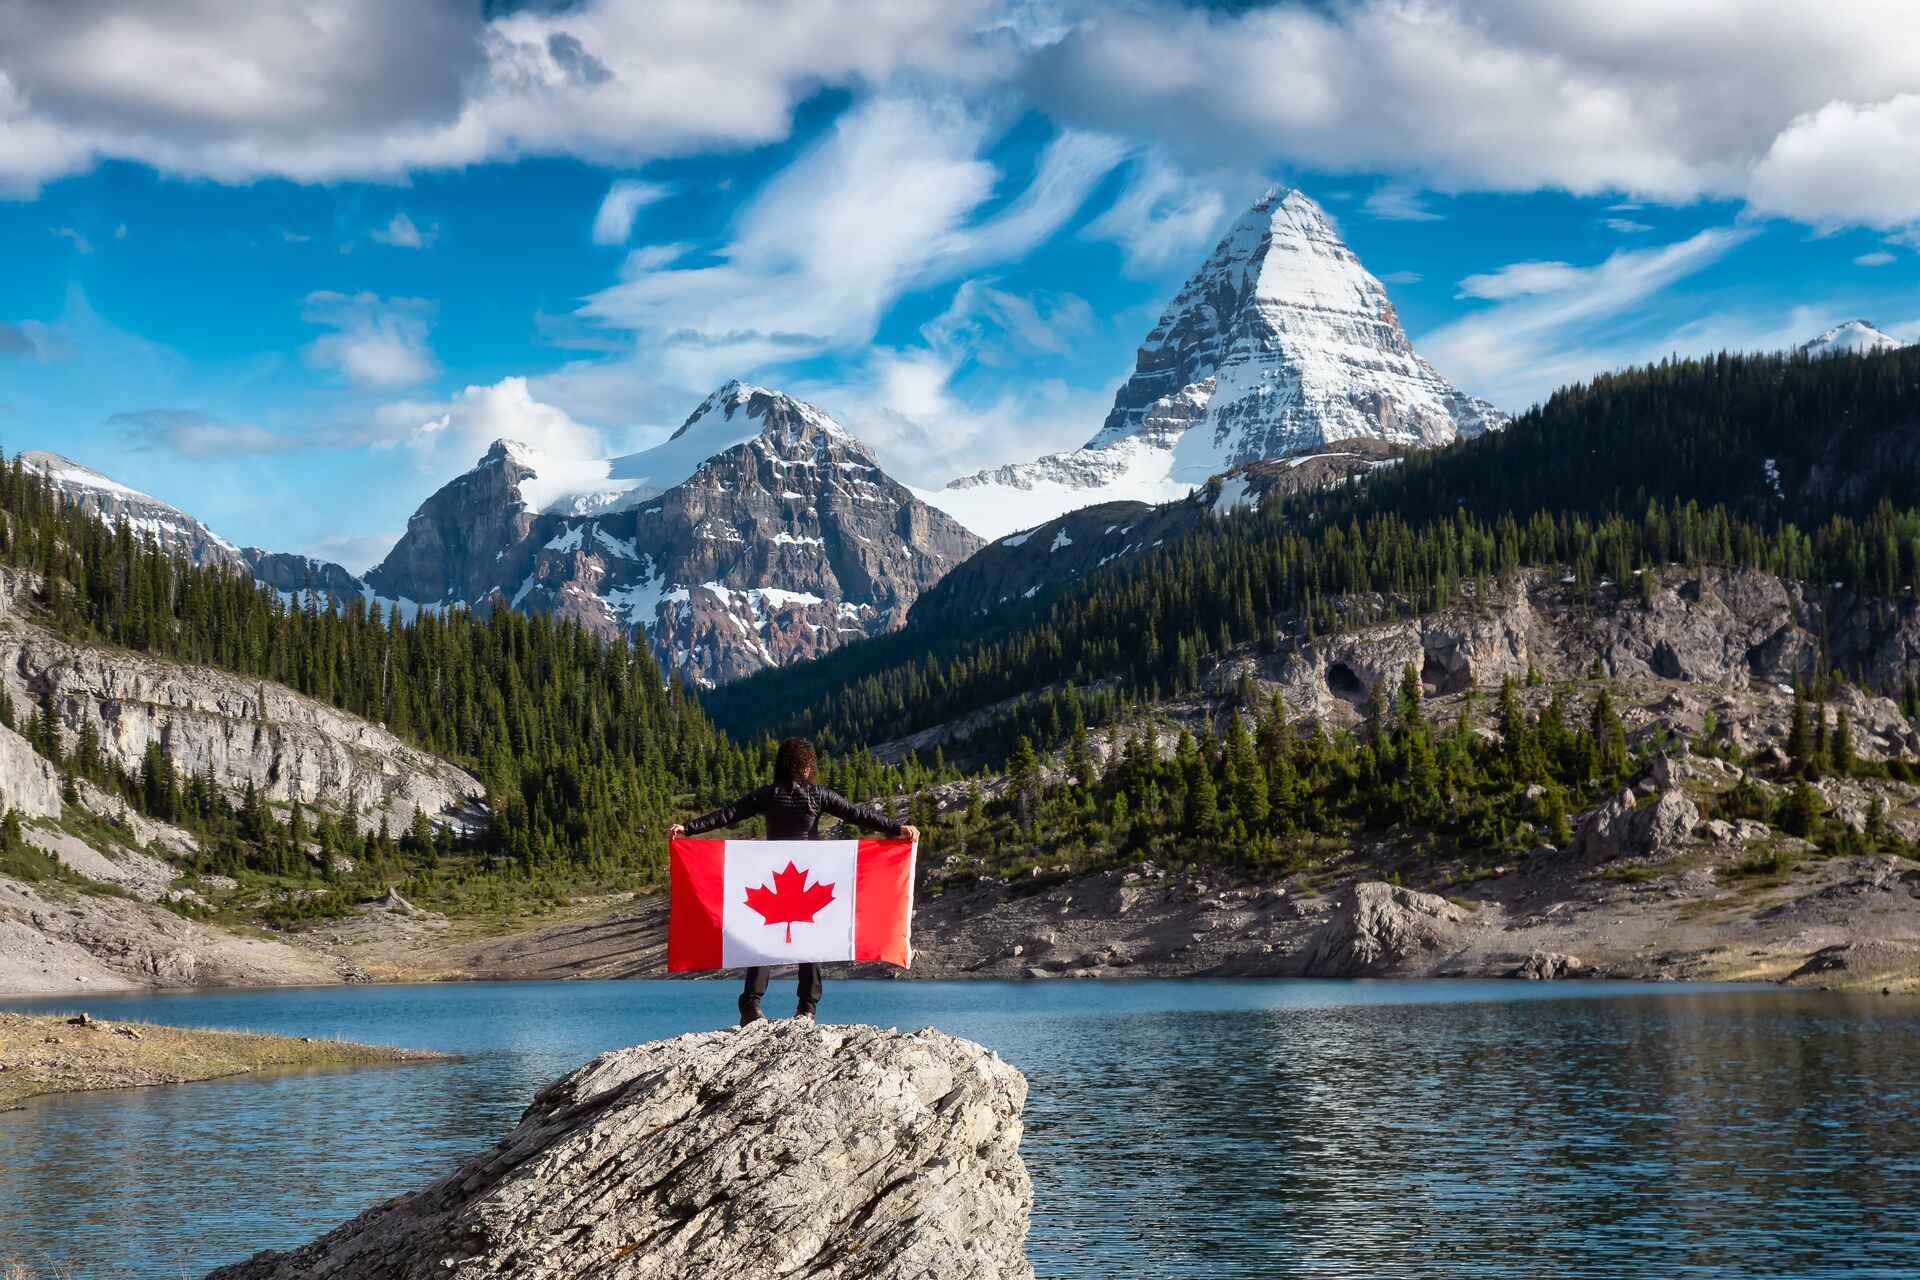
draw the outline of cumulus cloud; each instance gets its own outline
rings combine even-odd
[[[1678,7],[1664,0],[1356,0],[1330,5],[1296,3],[1212,8],[1151,1],[1090,14],[1029,62],[1023,82],[1036,100],[1066,122],[1162,138],[1187,156],[1259,164],[1278,162],[1335,172],[1383,173],[1439,191],[1563,189],[1580,195],[1613,192],[1662,200],[1754,194],[1756,205],[1795,217],[1906,223],[1920,208],[1913,167],[1894,173],[1915,150],[1913,87],[1920,82],[1920,42],[1889,37],[1912,28],[1908,0],[1861,0],[1840,10],[1792,0],[1698,0]]]
[[[108,158],[136,160],[170,172],[237,182],[273,175],[304,181],[403,178],[408,172],[535,155],[570,155],[619,166],[715,146],[758,145],[785,137],[795,104],[824,86],[860,86],[914,71],[974,82],[998,74],[1019,43],[986,30],[990,0],[904,6],[887,0],[830,0],[772,7],[751,0],[589,0],[571,5],[483,6],[460,0],[334,0],[326,6],[237,6],[218,0],[108,0],[79,6],[0,0],[0,181],[19,194]]]
[[[315,368],[337,372],[351,384],[362,389],[392,390],[424,382],[438,370],[427,341],[433,305],[419,298],[383,298],[370,292],[351,295],[328,291],[309,293],[302,306],[305,321],[332,329],[303,348],[308,363]]]
[[[439,228],[435,225],[423,229],[417,225],[405,211],[397,211],[384,227],[376,228],[369,233],[374,241],[393,247],[413,249],[423,249],[431,245],[438,236]]]
[[[245,456],[274,453],[302,447],[302,443],[253,424],[224,422],[199,411],[157,408],[111,414],[107,425],[118,428],[133,449],[159,450],[193,458]]]
[[[1754,208],[1822,226],[1856,223],[1890,229],[1920,225],[1920,168],[1912,160],[1920,151],[1920,93],[1902,93],[1878,103],[1831,102],[1796,119],[1776,137],[1754,168],[1748,193]]]
[[[1667,330],[1649,339],[1641,304],[1676,282],[1707,268],[1752,236],[1752,228],[1712,228],[1680,242],[1654,248],[1618,251],[1594,266],[1580,267],[1560,261],[1519,263],[1461,281],[1460,296],[1493,300],[1497,303],[1420,337],[1415,344],[1448,378],[1510,410],[1521,410],[1560,386],[1613,367],[1666,354]]]
[[[672,188],[665,184],[623,179],[612,184],[598,209],[592,231],[592,239],[595,244],[610,246],[624,245],[630,237],[635,218],[640,209],[671,195]]]

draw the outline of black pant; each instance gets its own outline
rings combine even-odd
[[[810,1009],[817,1005],[821,998],[823,987],[820,965],[812,963],[798,965],[797,995],[800,1006]],[[770,966],[754,966],[747,969],[744,994],[758,999],[765,994],[768,987],[771,970]]]

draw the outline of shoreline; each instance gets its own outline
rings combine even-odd
[[[456,1055],[311,1037],[282,1036],[234,1030],[186,1028],[143,1022],[99,1019],[86,1012],[24,1013],[0,1009],[0,1112],[16,1110],[35,1098],[196,1082],[275,1071],[329,1069],[451,1061]],[[134,996],[139,992],[106,993],[108,1003],[113,995]],[[202,988],[185,994],[234,988]]]

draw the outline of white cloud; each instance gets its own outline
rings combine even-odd
[[[609,442],[604,432],[580,422],[561,408],[536,398],[525,377],[511,376],[489,385],[470,385],[446,401],[402,400],[380,406],[361,430],[367,438],[409,450],[420,473],[438,481],[473,467],[497,439],[521,442],[538,455],[538,484],[522,490],[537,507],[545,495],[588,487],[605,478]]]
[[[140,161],[169,172],[239,182],[272,175],[307,181],[404,178],[408,173],[532,155],[568,155],[619,166],[710,147],[764,144],[786,136],[796,103],[825,86],[869,86],[912,72],[974,83],[1002,73],[1018,42],[982,29],[996,5],[980,0],[905,6],[886,0],[829,0],[771,7],[752,0],[590,0],[566,6],[491,7],[449,0],[332,0],[324,6],[235,5],[219,0],[115,0],[79,6],[0,0],[0,186],[29,195],[42,183],[112,157]]]
[[[377,242],[394,247],[413,249],[423,249],[431,245],[438,236],[440,228],[436,225],[424,229],[416,225],[406,211],[397,211],[384,228],[376,228],[370,232],[371,238]]]
[[[1186,173],[1157,148],[1135,159],[1130,182],[1111,206],[1087,224],[1085,235],[1118,243],[1125,255],[1128,272],[1147,275],[1196,255],[1217,238],[1227,209],[1221,188],[1215,182]],[[1256,185],[1243,181],[1241,188]]]
[[[1461,280],[1457,297],[1502,300],[1575,288],[1589,278],[1589,271],[1563,261],[1527,261],[1510,264],[1490,273],[1471,275]]]
[[[1867,105],[1836,100],[1794,120],[1774,141],[1753,169],[1749,197],[1756,210],[1781,214],[1822,227],[1858,223],[1894,230],[1920,224],[1920,167],[1912,162],[1920,152],[1920,93],[1909,92]]]
[[[54,237],[68,240],[77,253],[85,255],[93,253],[93,246],[87,237],[75,228],[69,227],[52,227],[48,230]]]
[[[1658,322],[1641,309],[1647,299],[1722,258],[1754,233],[1751,228],[1715,228],[1679,242],[1655,248],[1619,251],[1592,267],[1577,267],[1564,262],[1524,262],[1461,281],[1461,296],[1495,299],[1499,304],[1468,315],[1416,340],[1416,347],[1448,378],[1512,411],[1523,409],[1555,388],[1619,365],[1655,358],[1674,349],[1662,344],[1677,340],[1670,325],[1649,338],[1647,325]],[[1702,349],[1695,334],[1690,349]]]
[[[1384,283],[1412,285],[1422,282],[1424,278],[1422,273],[1410,270],[1399,270],[1383,274],[1379,277]]]
[[[108,418],[108,425],[119,428],[133,448],[162,450],[193,458],[245,456],[280,452],[303,447],[300,441],[273,433],[255,424],[225,422],[198,411],[171,409],[151,409],[117,413]]]
[[[1855,265],[1866,267],[1878,267],[1889,265],[1895,261],[1895,255],[1886,251],[1874,251],[1857,256],[1853,260]]]
[[[1375,218],[1393,221],[1439,221],[1445,216],[1430,209],[1422,192],[1404,186],[1388,184],[1373,191],[1363,203],[1364,210]]]
[[[302,350],[312,367],[336,371],[355,387],[374,390],[393,390],[426,381],[438,370],[427,341],[432,305],[421,298],[385,298],[369,293],[350,295],[321,290],[305,297],[302,315],[308,322],[335,330],[314,340]]]
[[[673,189],[664,184],[622,179],[614,182],[603,199],[594,221],[592,239],[595,244],[610,246],[624,245],[630,237],[634,220],[639,210],[668,196]]]
[[[1331,5],[1283,4],[1215,9],[1146,0],[1124,8],[1094,11],[1028,65],[1023,83],[1040,104],[1070,123],[1155,137],[1210,162],[1275,163],[1342,173],[1381,173],[1438,191],[1559,189],[1673,201],[1754,193],[1755,205],[1797,217],[1905,224],[1917,209],[1912,95],[1920,79],[1920,41],[1900,38],[1914,29],[1910,0],[1860,0],[1839,8],[1789,0],[1574,0],[1351,0]],[[1796,180],[1809,171],[1826,182]]]
[[[1602,224],[1609,229],[1622,234],[1636,234],[1646,232],[1653,229],[1650,224],[1629,219],[1616,217],[1602,219]]]
[[[1125,153],[1121,144],[1100,136],[1065,133],[1045,148],[1032,179],[997,212],[981,220],[974,214],[993,197],[1001,174],[979,154],[995,134],[991,117],[952,99],[893,94],[870,100],[839,118],[821,141],[773,178],[737,217],[730,242],[715,252],[718,264],[663,270],[646,249],[629,256],[621,282],[587,299],[581,314],[634,335],[643,357],[690,389],[707,388],[728,376],[862,345],[872,340],[884,312],[903,292],[1022,256],[1059,229]]]

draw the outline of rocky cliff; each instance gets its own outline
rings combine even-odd
[[[769,1277],[866,1280],[1027,1280],[1033,1273],[1023,1254],[1032,1190],[1018,1151],[1027,1084],[1021,1074],[983,1047],[930,1030],[909,1034],[869,1027],[783,1021],[687,1036],[609,1053],[540,1091],[517,1128],[493,1148],[420,1191],[382,1203],[301,1250],[263,1254],[213,1273],[209,1280],[476,1280],[480,1278],[635,1280],[765,1280]]]
[[[160,743],[183,773],[201,774],[211,769],[216,784],[237,791],[251,782],[269,801],[300,802],[354,815],[370,829],[385,815],[395,831],[404,829],[418,810],[437,820],[481,821],[475,806],[484,792],[475,778],[445,761],[411,747],[383,728],[271,683],[119,650],[74,645],[33,624],[15,607],[0,608],[0,680],[23,713],[48,695],[70,743],[91,722],[108,757],[130,771],[137,771],[149,744]],[[0,571],[11,583],[0,599],[18,600],[23,579],[12,571]],[[5,773],[18,787],[31,788],[30,768]]]
[[[1138,350],[1134,372],[1120,390],[1104,425],[1081,450],[965,476],[926,496],[990,538],[1073,508],[1118,499],[1165,501],[1235,466],[1343,441],[1372,441],[1405,447],[1440,445],[1504,425],[1506,414],[1456,389],[1413,349],[1382,283],[1368,273],[1317,204],[1300,191],[1268,192],[1240,219],[1177,294]]]

